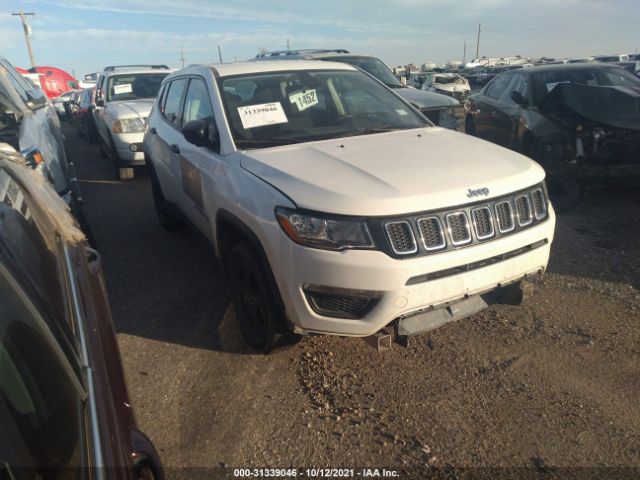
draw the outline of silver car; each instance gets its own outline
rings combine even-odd
[[[134,167],[145,165],[142,142],[146,120],[150,112],[163,79],[172,71],[165,65],[128,65],[126,66],[108,66],[100,75],[97,83],[93,115],[98,134],[98,140],[102,153],[113,161],[117,176],[121,180],[128,180],[134,178]]]

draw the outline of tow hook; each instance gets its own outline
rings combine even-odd
[[[387,351],[391,349],[392,340],[392,336],[390,332],[381,331],[374,334],[364,338],[365,341],[379,352]]]

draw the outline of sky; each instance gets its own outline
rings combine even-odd
[[[30,20],[33,32],[32,42],[36,64],[61,67],[79,77],[112,64],[163,63],[175,67],[181,66],[181,47],[184,52],[185,63],[218,63],[218,44],[224,62],[252,59],[261,49],[274,50],[286,48],[288,41],[291,48],[343,48],[356,53],[375,55],[391,66],[414,63],[419,65],[429,60],[439,63],[462,59],[465,40],[467,45],[467,61],[475,56],[477,29],[481,22],[480,56],[583,57],[596,54],[635,53],[640,47],[640,34],[638,29],[637,0],[267,0],[82,0],[0,0],[0,54],[17,66],[30,67],[20,19],[10,14],[22,10],[37,13]]]

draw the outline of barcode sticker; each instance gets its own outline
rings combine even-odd
[[[116,85],[113,87],[113,91],[115,95],[127,93],[131,93],[132,91],[132,85],[130,84],[119,84],[121,85]]]
[[[275,102],[271,103],[259,104],[250,106],[236,107],[241,120],[243,128],[247,129],[283,123],[287,123],[288,120],[280,102]]]

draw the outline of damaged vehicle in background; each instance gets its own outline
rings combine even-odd
[[[76,176],[68,173],[69,168],[59,119],[55,109],[41,89],[35,88],[22,76],[14,68],[6,59],[0,57],[0,123],[7,137],[5,141],[21,152],[32,167],[44,175],[52,184],[57,192],[70,204],[72,200],[72,185],[69,179]]]
[[[437,93],[422,91],[402,84],[389,68],[377,57],[366,55],[352,54],[348,51],[343,49],[331,50],[311,49],[266,52],[256,55],[256,60],[293,60],[297,59],[320,60],[347,63],[363,70],[391,89],[406,101],[410,103],[435,124],[442,127],[457,130],[461,127],[461,119],[463,115],[462,106],[459,101]]]
[[[468,80],[456,73],[438,73],[427,76],[422,84],[421,89],[450,96],[459,100],[464,99],[471,91]]]
[[[558,196],[558,201],[568,206],[574,203],[587,186],[616,181],[627,182],[640,179],[640,79],[622,68],[614,65],[593,63],[544,66],[508,72],[497,77],[479,93],[470,96],[466,103],[465,129],[468,133],[520,152],[538,161],[547,170],[550,186]]]

